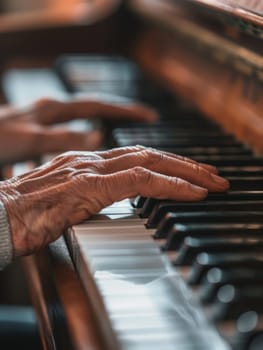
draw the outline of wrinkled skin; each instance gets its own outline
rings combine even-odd
[[[182,201],[196,201],[205,198],[209,191],[217,192],[227,190],[229,185],[227,181],[216,175],[216,169],[208,165],[199,164],[189,159],[147,148],[138,146],[134,147],[121,148],[103,152],[69,152],[56,157],[52,161],[21,176],[2,182],[0,186],[0,197],[6,208],[9,219],[12,237],[14,255],[19,256],[32,253],[58,238],[61,233],[68,227],[88,218],[113,202],[138,195],[150,197],[176,199]]]
[[[67,102],[61,102],[49,99],[43,99],[23,110],[8,106],[0,108],[0,128],[1,132],[0,143],[0,163],[3,164],[26,160],[39,156],[45,153],[60,152],[71,150],[96,150],[103,144],[103,133],[97,130],[82,132],[70,131],[67,127],[61,126],[54,128],[54,125],[60,123],[75,119],[90,119],[95,118],[128,120],[133,121],[153,122],[157,117],[156,113],[151,109],[139,104],[127,104],[117,105],[93,100],[83,99],[72,100]]]

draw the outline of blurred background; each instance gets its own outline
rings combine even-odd
[[[1,49],[0,58],[0,64],[7,59],[27,56],[27,58],[46,58],[63,53],[76,52],[95,52],[114,51],[119,44],[124,31],[119,30],[119,26],[116,27],[116,16],[120,18],[118,9],[123,6],[121,0],[30,0],[0,0],[0,45]],[[125,22],[122,27],[125,28]]]

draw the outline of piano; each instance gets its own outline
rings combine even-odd
[[[91,219],[69,229],[64,236],[44,250],[22,261],[34,307],[36,311],[43,349],[154,350],[256,350],[263,349],[263,167],[262,68],[263,6],[260,1],[200,0],[134,0],[127,2],[124,16],[136,26],[135,38],[129,37],[129,47],[115,55],[69,55],[60,57],[52,69],[19,69],[7,71],[3,79],[3,87],[9,101],[21,105],[46,93],[59,98],[93,93],[114,100],[120,95],[126,99],[142,101],[156,108],[160,114],[160,120],[154,124],[108,125],[107,146],[124,146],[140,144],[176,153],[218,166],[220,175],[227,177],[232,185],[226,194],[210,193],[207,199],[198,203],[179,202],[139,197],[117,203],[103,210]],[[44,82],[36,90],[35,80]]]

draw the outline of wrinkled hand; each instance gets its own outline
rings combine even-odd
[[[0,190],[0,198],[3,202],[7,211],[11,228],[14,253],[17,256],[28,254],[37,250],[56,239],[66,228],[87,218],[116,201],[139,195],[150,197],[174,199],[181,201],[193,201],[200,200],[206,197],[208,191],[225,191],[228,187],[228,182],[217,175],[214,167],[197,163],[189,159],[147,148],[137,146],[133,147],[121,148],[103,152],[69,152],[56,157],[50,162],[26,174],[1,183]]]
[[[117,119],[138,121],[153,122],[156,118],[156,113],[151,109],[139,104],[126,104],[119,105],[90,100],[80,99],[67,102],[60,102],[55,100],[45,99],[37,102],[25,110],[22,110],[10,107],[2,107],[0,110],[0,163],[4,164],[31,159],[46,153],[61,152],[73,149],[76,150],[95,150],[99,148],[103,141],[103,134],[99,131],[81,132],[71,131],[67,128],[62,126],[54,128],[54,124],[65,122],[74,119],[99,118]]]

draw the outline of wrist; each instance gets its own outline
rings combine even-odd
[[[5,224],[8,224],[8,228],[10,240],[10,243],[12,247],[12,254],[15,256],[20,256],[22,250],[20,246],[22,242],[20,242],[19,237],[24,236],[23,234],[24,228],[22,224],[19,224],[21,220],[19,218],[19,211],[17,205],[20,196],[14,185],[11,180],[10,180],[0,182],[0,203],[2,203],[5,213],[6,220]]]
[[[2,269],[12,261],[13,255],[13,247],[10,228],[9,222],[6,210],[4,205],[0,200],[0,269]]]

